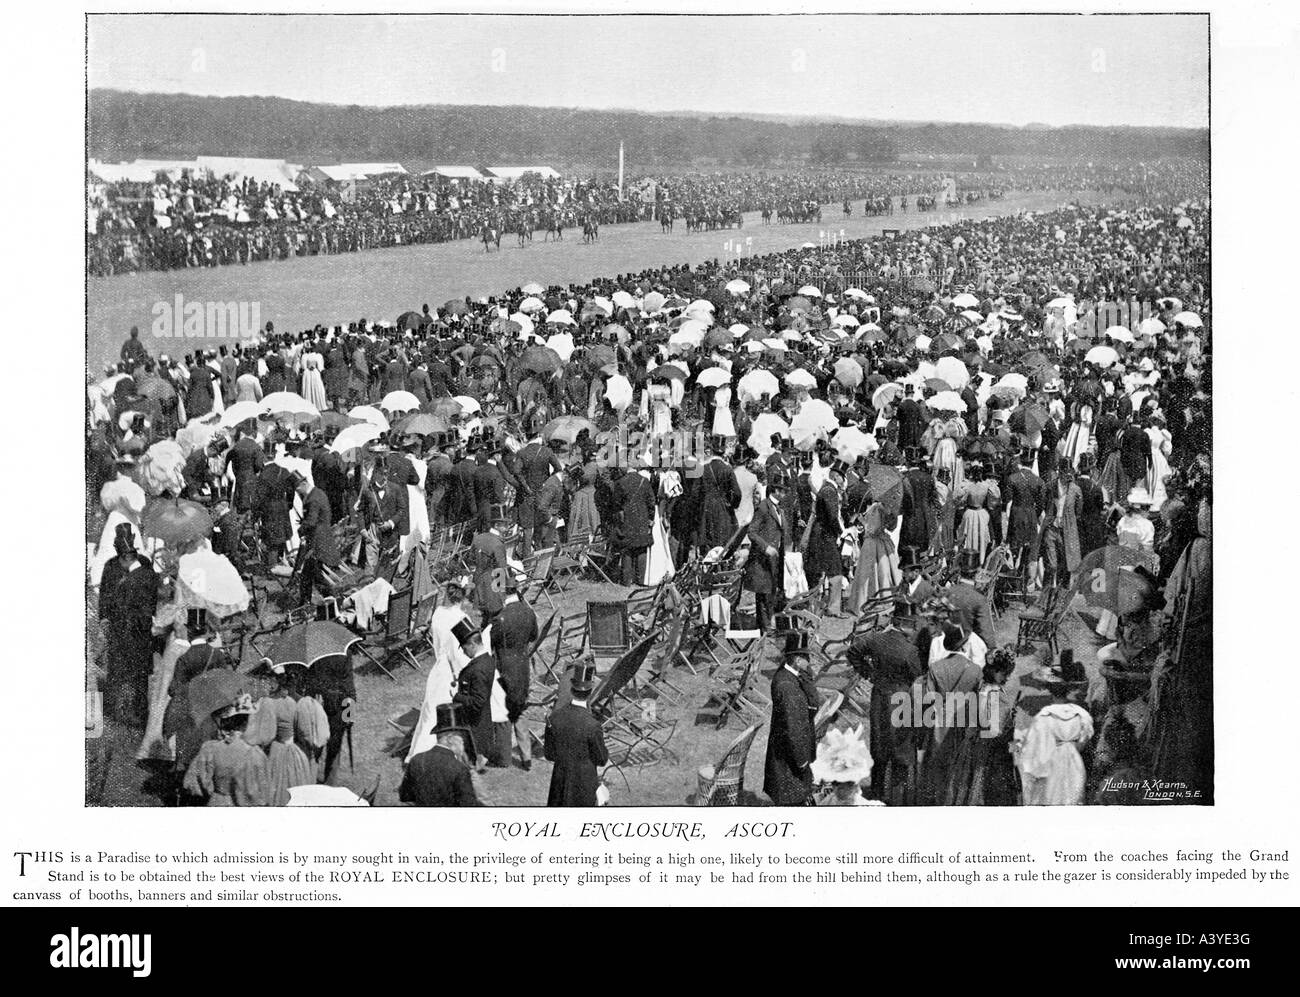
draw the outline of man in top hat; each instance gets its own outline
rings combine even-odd
[[[1009,456],[1009,470],[1001,485],[1000,491],[1004,505],[1009,509],[1006,542],[1019,559],[1017,563],[1025,569],[1026,585],[1032,586],[1037,576],[1038,544],[1040,529],[1040,518],[1047,505],[1047,493],[1041,479],[1022,463],[1023,454],[1014,449]]]
[[[870,750],[874,763],[871,787],[873,797],[893,804],[894,788],[902,785],[904,802],[913,802],[917,762],[916,748],[917,732],[913,726],[900,726],[890,719],[898,696],[910,697],[912,685],[925,673],[914,639],[891,621],[883,629],[875,630],[856,640],[847,651],[848,662],[857,674],[871,682],[869,724]]]
[[[538,513],[537,496],[550,476],[562,470],[562,464],[548,445],[541,438],[542,427],[538,426],[536,432],[519,452],[516,459],[520,470],[518,489],[517,518],[521,533],[518,555],[526,558],[532,555],[534,530],[548,526],[548,520]]]
[[[935,595],[935,586],[924,574],[915,547],[905,547],[900,551],[899,564],[903,582],[896,593],[896,611],[903,615],[909,616],[916,615],[920,606]]]
[[[737,529],[736,511],[741,504],[741,491],[733,468],[711,444],[698,478],[698,502],[697,545],[702,553],[727,544]]]
[[[481,632],[466,618],[453,627],[453,633],[469,661],[458,675],[458,688],[453,698],[463,720],[473,733],[473,742],[477,752],[476,769],[483,772],[490,762],[499,766],[508,764],[509,756],[508,724],[502,721],[501,726],[507,727],[505,761],[501,761],[500,733],[494,720],[494,700],[499,700],[499,709],[504,707],[504,686],[500,684],[497,662],[494,656],[485,649]]]
[[[1075,483],[1080,492],[1080,504],[1078,516],[1079,552],[1082,557],[1106,544],[1106,505],[1104,489],[1093,479],[1094,459],[1090,452],[1079,455]]]
[[[407,766],[399,792],[401,802],[423,807],[476,807],[482,805],[475,792],[471,772],[471,759],[475,754],[472,731],[460,722],[456,704],[444,703],[437,706],[437,722],[432,732],[437,741],[434,746],[412,757]]]
[[[406,485],[394,482],[390,476],[387,459],[389,455],[386,447],[377,451],[377,457],[368,487],[362,490],[361,501],[363,522],[377,530],[379,542],[378,558],[381,564],[396,560],[403,538],[410,530],[409,495]]]
[[[596,671],[593,659],[587,658],[574,663],[570,679],[570,702],[554,709],[547,720],[544,738],[544,751],[546,759],[554,763],[547,799],[547,807],[594,807],[598,804],[597,795],[603,770],[610,761],[600,722],[588,709],[588,700],[595,686]]]
[[[472,481],[475,507],[477,511],[477,527],[480,532],[485,532],[496,523],[503,513],[507,497],[507,484],[517,489],[518,480],[500,464],[500,444],[486,442],[477,449],[476,466]]]
[[[513,572],[507,572],[504,605],[491,625],[491,647],[497,661],[501,683],[506,693],[505,705],[521,757],[521,767],[526,771],[531,769],[531,754],[530,733],[521,720],[529,699],[531,672],[530,652],[539,632],[536,614],[519,596],[517,583]]]
[[[305,605],[310,601],[313,589],[318,588],[327,596],[331,591],[324,578],[323,568],[337,568],[342,560],[332,528],[333,518],[329,500],[324,490],[313,485],[302,474],[295,474],[295,486],[302,503],[302,517],[299,525],[301,568],[300,604]]]
[[[222,470],[223,476],[227,469],[234,467],[235,485],[232,498],[235,509],[241,513],[249,511],[255,503],[257,477],[266,463],[263,449],[253,437],[238,426],[235,430],[236,440],[227,452]]]
[[[474,484],[474,478],[478,466],[474,458],[478,444],[472,441],[468,446],[462,447],[458,444],[454,445],[448,457],[453,461],[452,472],[448,480],[448,488],[446,502],[446,521],[455,525],[477,519],[478,513]]]
[[[136,550],[134,529],[130,523],[119,523],[114,534],[115,557],[104,566],[100,582],[98,613],[107,630],[104,658],[109,699],[119,720],[132,726],[144,727],[148,702],[147,686],[152,667],[152,619],[157,606],[159,581],[151,561]]]
[[[928,421],[926,410],[915,397],[915,386],[908,382],[904,387],[904,398],[896,404],[895,419],[898,428],[897,445],[905,454],[921,445],[921,439]]]
[[[766,494],[754,508],[753,516],[748,526],[750,549],[743,576],[743,588],[754,593],[757,625],[760,632],[768,632],[773,609],[780,609],[784,602],[784,554],[788,544],[785,517],[781,507],[787,483],[782,476],[768,476]]]
[[[622,584],[632,586],[643,583],[646,574],[649,549],[653,541],[653,528],[656,500],[649,470],[644,467],[628,469],[614,484],[612,498],[618,514],[613,533],[620,555],[620,577]]]
[[[1062,462],[1054,481],[1045,484],[1047,503],[1040,538],[1044,564],[1044,586],[1052,585],[1063,588],[1068,586],[1071,575],[1078,569],[1081,557],[1079,531],[1079,518],[1082,513],[1082,493],[1074,481],[1074,471],[1068,462]]]
[[[938,511],[941,505],[933,476],[927,466],[925,458],[919,454],[912,460],[908,469],[903,475],[903,488],[901,502],[901,525],[899,537],[899,548],[911,548],[918,553],[928,551],[938,527]]]
[[[807,579],[810,586],[818,586],[823,578],[827,579],[826,612],[831,617],[841,617],[841,603],[845,579],[841,549],[841,538],[845,530],[841,509],[844,481],[842,470],[832,466],[827,479],[815,495],[804,560]]]
[[[805,805],[812,788],[811,764],[817,754],[813,722],[821,700],[809,670],[809,633],[795,632],[787,635],[782,665],[772,677],[770,693],[772,712],[765,763],[764,792],[779,806]]]
[[[938,593],[951,607],[951,621],[961,627],[965,634],[976,633],[986,646],[993,646],[995,642],[994,624],[988,599],[973,585],[975,574],[979,569],[977,565],[962,563],[960,576]]]

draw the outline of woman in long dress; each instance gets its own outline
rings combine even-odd
[[[304,353],[302,359],[301,396],[320,411],[324,413],[328,408],[328,402],[321,372],[325,363],[320,354],[313,352]]]
[[[165,643],[149,681],[149,709],[145,732],[136,756],[137,762],[145,760],[171,762],[175,760],[175,735],[163,735],[163,720],[171,697],[170,689],[176,663],[190,646],[185,625],[186,615],[173,601],[159,608],[154,620],[154,631],[165,630]]]
[[[600,529],[601,521],[595,498],[595,489],[598,467],[594,460],[589,459],[584,464],[570,468],[569,475],[573,488],[566,525],[568,539],[586,536],[594,536]]]
[[[714,411],[711,430],[713,435],[719,437],[733,437],[737,435],[730,406],[732,394],[731,386],[725,385],[717,388],[714,393]]]
[[[267,752],[268,760],[268,805],[285,806],[289,797],[288,790],[294,786],[309,785],[316,783],[316,767],[297,740],[298,690],[296,665],[294,671],[284,670],[273,674],[274,689],[258,702],[245,734],[246,742]]]
[[[1078,805],[1084,801],[1086,770],[1080,751],[1093,737],[1093,721],[1086,709],[1068,699],[1072,687],[1064,682],[1053,687],[1053,702],[1041,710],[1033,720],[1020,750],[1019,766],[1022,776],[1024,805],[1031,806]]]
[[[652,542],[647,559],[646,574],[642,584],[649,585],[657,585],[661,580],[673,577],[675,568],[665,524],[667,504],[682,494],[683,490],[678,472],[674,470],[669,470],[660,475],[658,495],[652,528]]]
[[[1074,419],[1067,431],[1063,446],[1062,455],[1077,471],[1079,458],[1090,450],[1093,418],[1093,407],[1086,403],[1080,403]]]
[[[1151,512],[1158,512],[1168,497],[1165,483],[1165,479],[1170,473],[1168,458],[1172,451],[1172,437],[1165,425],[1164,419],[1158,415],[1153,415],[1144,430],[1151,441],[1152,456],[1146,482],[1147,490],[1151,497]]]
[[[251,697],[244,693],[235,702],[213,714],[218,733],[214,739],[205,741],[185,774],[183,787],[190,795],[203,799],[207,806],[266,806],[270,804],[267,757],[260,749],[248,743],[243,737],[254,708]]]
[[[952,488],[959,488],[964,482],[964,464],[958,452],[958,445],[966,434],[967,428],[964,419],[958,415],[951,415],[932,420],[923,437],[921,444],[929,449],[932,470],[936,471],[941,468],[947,468],[951,476]]]
[[[991,525],[993,516],[1000,505],[1000,491],[997,484],[982,467],[976,480],[968,480],[956,494],[957,505],[963,511],[958,531],[958,545],[963,551],[975,553],[982,564],[992,543]]]
[[[864,604],[878,594],[889,592],[898,587],[902,582],[896,549],[890,535],[894,517],[888,515],[881,504],[868,495],[864,501],[867,507],[860,519],[861,538],[857,560],[849,594],[849,606],[852,613],[859,613]]]

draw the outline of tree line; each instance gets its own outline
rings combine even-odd
[[[243,155],[311,162],[393,160],[426,164],[613,163],[619,140],[638,169],[699,163],[752,167],[800,164],[829,166],[892,162],[911,154],[1070,157],[1102,160],[1207,155],[1208,131],[1201,129],[1069,126],[1060,128],[1016,127],[987,124],[858,124],[842,122],[782,121],[734,116],[664,115],[627,111],[515,106],[432,105],[377,107],[332,105],[266,97],[215,97],[94,90],[89,95],[88,144],[91,157],[112,161],[140,158],[186,158],[201,154]]]

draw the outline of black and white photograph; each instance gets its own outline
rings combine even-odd
[[[85,807],[1190,807],[1216,804],[1212,525],[1214,483],[1209,14],[528,14],[88,14],[85,24]]]

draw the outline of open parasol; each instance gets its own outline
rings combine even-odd
[[[209,548],[203,548],[184,555],[179,559],[177,578],[181,605],[205,609],[215,617],[224,618],[244,611],[249,607],[250,595],[238,571],[226,556],[216,553]]]
[[[769,371],[760,368],[748,371],[740,378],[737,388],[737,395],[740,402],[756,401],[765,396],[775,396],[779,390],[779,384],[776,377]]]
[[[1098,345],[1089,349],[1084,358],[1087,362],[1106,368],[1113,365],[1120,359],[1117,351],[1112,347],[1104,345]]]
[[[329,449],[337,453],[342,454],[365,446],[382,435],[384,430],[374,424],[362,422],[356,425],[343,428],[331,443]]]
[[[196,725],[201,725],[217,711],[233,704],[240,695],[248,691],[249,679],[223,667],[204,672],[191,679],[185,689],[192,719]]]
[[[731,373],[721,367],[710,367],[701,371],[697,376],[696,381],[700,386],[714,388],[731,383]]]
[[[412,392],[401,390],[390,392],[384,396],[379,405],[381,411],[396,413],[402,413],[415,410],[421,406],[419,400]]]
[[[855,426],[840,428],[832,437],[830,442],[840,460],[851,464],[860,457],[867,455],[876,451],[879,445],[874,437],[864,432]]]
[[[599,428],[592,421],[584,417],[573,415],[565,415],[552,420],[543,429],[542,438],[547,441],[557,439],[571,445],[582,431],[586,430],[593,441]]]
[[[276,641],[269,656],[273,664],[280,665],[297,664],[310,668],[323,659],[347,655],[352,646],[363,639],[337,622],[326,620],[316,620],[297,625],[284,632]]]
[[[843,357],[835,362],[834,369],[834,379],[852,390],[860,386],[864,378],[863,368],[858,361],[848,357]]]
[[[561,358],[554,350],[544,346],[529,346],[519,358],[518,365],[520,369],[541,373],[551,373],[559,369],[562,365]]]
[[[888,515],[899,515],[903,494],[903,479],[898,470],[889,465],[874,462],[868,465],[866,483],[875,502],[879,502]]]
[[[143,535],[162,541],[166,546],[177,547],[211,536],[213,526],[211,516],[203,506],[188,500],[168,498],[159,498],[147,504],[141,518],[141,531]]]
[[[427,412],[419,412],[407,416],[396,423],[394,429],[403,436],[427,436],[445,433],[450,429],[450,424],[444,417]],[[366,427],[373,431],[375,427]]]

